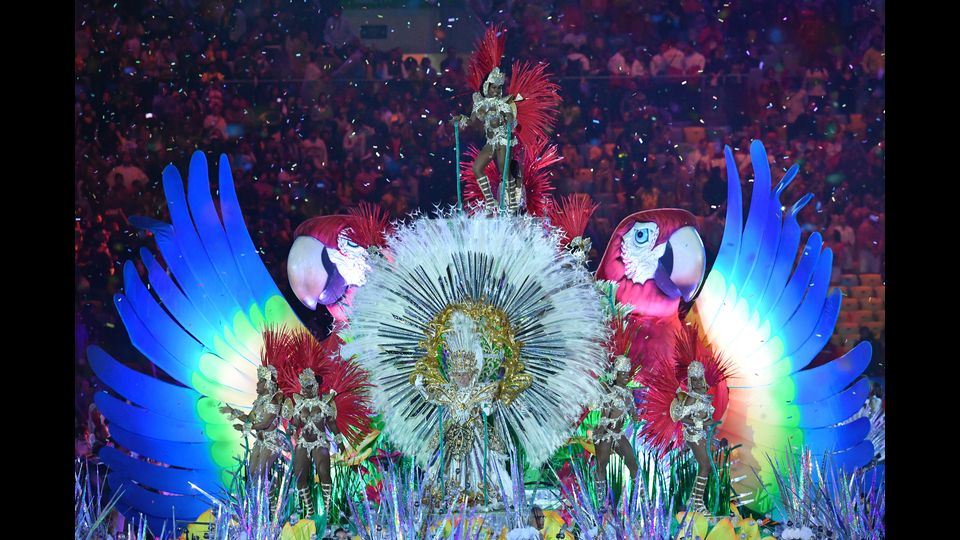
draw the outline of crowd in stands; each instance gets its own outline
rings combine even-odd
[[[120,359],[136,360],[111,299],[121,288],[124,261],[139,259],[138,249],[152,245],[152,239],[129,224],[135,214],[167,221],[161,180],[163,168],[172,163],[184,172],[194,149],[205,151],[212,168],[221,152],[229,158],[249,230],[277,284],[287,293],[285,261],[295,227],[308,216],[343,213],[361,200],[378,202],[395,218],[455,201],[454,136],[449,117],[466,110],[470,95],[464,77],[467,53],[445,46],[445,28],[424,28],[445,48],[442,62],[404,55],[423,51],[379,50],[361,39],[336,3],[312,0],[207,1],[155,0],[133,7],[101,0],[78,1],[75,26],[76,312],[78,431],[97,428],[90,405],[97,384],[85,360],[84,344],[99,344]],[[553,141],[564,158],[555,170],[556,194],[587,193],[602,204],[588,229],[598,260],[615,225],[629,213],[646,208],[682,207],[698,215],[707,250],[715,250],[722,235],[726,174],[722,146],[730,144],[745,186],[752,177],[748,141],[762,139],[776,179],[794,162],[801,168],[783,201],[788,206],[809,191],[816,197],[799,214],[806,231],[820,230],[834,254],[835,273],[884,273],[884,3],[831,0],[788,2],[685,0],[678,4],[657,0],[471,0],[468,8],[477,19],[507,27],[506,63],[518,58],[546,62],[561,87],[562,104]],[[462,145],[483,144],[479,132],[461,133]]]

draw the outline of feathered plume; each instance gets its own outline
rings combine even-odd
[[[261,356],[264,365],[273,365],[277,370],[279,387],[287,398],[301,391],[299,376],[305,368],[310,368],[321,377],[320,393],[325,393],[331,390],[336,392],[335,403],[338,411],[336,422],[338,429],[353,443],[362,439],[370,429],[370,416],[372,412],[369,394],[369,374],[353,361],[341,360],[338,350],[343,343],[336,331],[323,341],[318,340],[304,328],[292,331],[284,327],[269,328],[263,332],[264,347]]]
[[[548,80],[545,72],[546,63],[531,64],[525,61],[518,61],[513,64],[508,90],[509,95],[521,95],[523,99],[516,102],[517,112],[517,124],[513,132],[522,146],[535,146],[538,140],[546,139],[553,127],[553,123],[558,113],[561,101],[558,85]]]
[[[496,25],[487,29],[482,38],[477,42],[475,50],[468,63],[466,74],[467,82],[475,92],[480,92],[484,81],[491,71],[500,64],[504,53],[505,43],[505,31],[502,26]]]
[[[728,401],[728,392],[726,381],[730,376],[728,362],[714,353],[699,340],[696,326],[690,325],[684,327],[678,332],[674,355],[668,358],[658,358],[650,368],[641,372],[641,382],[643,386],[639,411],[640,420],[646,420],[640,431],[640,436],[651,446],[659,449],[662,455],[675,448],[680,448],[684,443],[682,428],[682,423],[673,421],[669,415],[670,405],[675,398],[678,389],[687,387],[687,367],[695,360],[701,362],[705,369],[705,376],[709,389],[708,394],[713,395],[714,421],[719,421],[725,412]]]
[[[362,201],[357,208],[351,208],[349,212],[350,216],[348,221],[350,229],[348,235],[351,240],[362,247],[367,248],[374,246],[382,248],[386,245],[386,237],[391,233],[393,228],[389,223],[389,219],[380,205]]]
[[[563,231],[564,235],[561,245],[565,247],[575,238],[583,235],[590,218],[595,211],[599,208],[599,204],[592,202],[589,195],[579,193],[563,197],[559,202],[555,202],[551,207],[547,215],[551,224]]]
[[[525,193],[526,213],[538,217],[546,216],[553,203],[550,193],[555,189],[551,182],[549,168],[561,160],[556,144],[547,146],[545,139],[540,139],[529,147],[520,147],[519,156],[522,180]],[[461,162],[461,179],[464,185],[463,191],[464,201],[469,208],[475,209],[477,204],[483,200],[483,195],[472,169],[473,164],[480,150],[471,145],[466,152],[466,159]],[[484,173],[490,181],[493,193],[498,197],[502,173],[496,166],[495,161],[491,160],[485,168]]]

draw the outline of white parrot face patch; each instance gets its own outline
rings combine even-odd
[[[641,285],[654,276],[660,258],[664,255],[667,246],[665,242],[657,247],[656,243],[660,232],[657,224],[652,222],[637,222],[623,237],[621,245],[621,256],[624,263],[626,275],[634,282]]]
[[[350,229],[344,229],[338,236],[338,250],[328,250],[329,258],[337,267],[338,271],[348,285],[355,286],[362,286],[366,281],[366,275],[371,269],[367,261],[368,254],[366,249],[350,240],[347,234]]]

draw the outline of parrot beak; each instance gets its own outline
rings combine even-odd
[[[300,236],[295,239],[288,256],[287,265],[288,280],[294,293],[304,306],[312,310],[316,309],[318,305],[327,305],[334,304],[344,293],[347,287],[345,281],[329,258],[326,247],[322,243],[310,236]]]
[[[703,281],[705,270],[705,251],[702,240],[694,227],[690,226],[685,226],[674,232],[669,239],[664,254],[660,259],[654,277],[657,287],[666,295],[671,298],[681,298],[688,303],[695,295]]]

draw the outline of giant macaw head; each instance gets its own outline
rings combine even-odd
[[[336,215],[311,218],[304,222],[296,229],[287,262],[288,278],[292,289],[300,302],[313,311],[319,305],[324,305],[336,320],[344,321],[342,305],[348,305],[355,289],[363,285],[370,270],[368,247],[385,248],[387,235],[391,229],[386,216],[379,206],[361,202],[359,208],[350,210],[350,215]]]
[[[617,301],[634,306],[636,314],[664,317],[678,312],[680,301],[691,301],[704,279],[705,265],[705,253],[702,241],[696,229],[694,215],[682,209],[658,209],[638,212],[627,217],[619,224],[611,238],[596,273],[597,280],[609,280],[618,283]]]
[[[287,258],[287,274],[292,289],[300,302],[313,311],[320,305],[326,306],[335,319],[341,319],[342,310],[339,304],[348,301],[352,288],[362,286],[370,269],[367,250],[351,237],[351,216],[341,215],[333,215],[312,218],[302,223],[295,231],[295,238]]]

